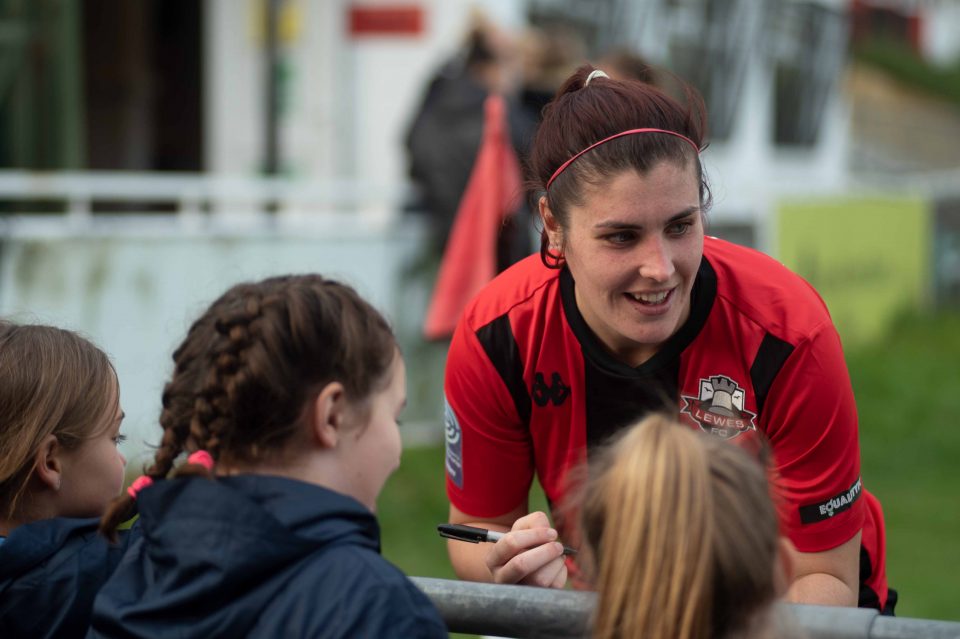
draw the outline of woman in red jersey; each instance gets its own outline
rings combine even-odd
[[[648,412],[675,409],[681,422],[752,449],[771,447],[781,530],[794,546],[796,573],[787,598],[798,602],[891,608],[896,595],[886,587],[882,514],[878,502],[861,488],[856,407],[839,339],[822,299],[804,280],[764,254],[704,235],[704,217],[711,199],[699,156],[705,144],[703,104],[692,93],[688,108],[650,85],[634,81],[615,81],[586,65],[569,78],[547,109],[533,145],[530,163],[544,229],[540,255],[527,258],[496,278],[466,309],[451,344],[445,380],[448,490],[451,521],[509,532],[493,546],[449,542],[454,570],[465,579],[562,587],[569,579],[558,536],[576,544],[576,531],[559,521],[555,530],[542,512],[529,513],[527,495],[535,473],[551,504],[562,502],[570,489],[569,471],[583,462],[592,448]]]

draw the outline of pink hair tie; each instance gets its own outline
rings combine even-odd
[[[209,471],[213,469],[214,465],[214,461],[211,455],[206,450],[198,450],[187,457],[187,463],[196,464],[203,466]]]
[[[692,146],[699,156],[700,149],[691,139],[677,132],[655,128],[637,128],[623,131],[600,140],[590,145],[574,155],[565,162],[555,171],[545,185],[548,189],[555,179],[572,163],[581,156],[591,150],[612,140],[628,135],[647,133],[660,133],[670,135],[680,139],[686,142]]]
[[[131,499],[136,500],[139,492],[154,483],[152,478],[145,475],[141,475],[127,488],[127,493]]]

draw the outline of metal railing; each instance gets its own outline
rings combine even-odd
[[[566,638],[588,636],[590,616],[597,600],[595,593],[518,586],[498,585],[419,577],[413,577],[412,581],[430,598],[439,611],[450,631],[520,638]],[[799,629],[800,634],[811,639],[960,639],[960,623],[954,622],[882,616],[875,610],[802,605],[780,604],[776,610],[777,636],[793,636],[789,628]]]
[[[172,204],[177,212],[188,215],[210,210],[244,208],[261,209],[268,204],[281,210],[345,209],[356,210],[387,204],[397,208],[406,194],[403,184],[369,184],[347,179],[329,180],[278,177],[259,177],[213,174],[104,171],[68,171],[38,172],[22,170],[0,170],[0,200],[63,200],[69,216],[88,217],[95,201],[134,202],[166,202]]]
[[[26,236],[51,237],[88,235],[245,234],[277,231],[360,232],[393,229],[401,220],[401,210],[410,195],[405,184],[362,184],[354,180],[314,180],[299,178],[198,174],[173,174],[88,171],[38,172],[0,169],[0,236]],[[105,206],[108,214],[96,215]]]

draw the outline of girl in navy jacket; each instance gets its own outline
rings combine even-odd
[[[83,637],[87,632],[94,596],[119,561],[125,545],[110,546],[97,532],[99,518],[122,488],[125,460],[117,449],[122,418],[116,374],[106,355],[90,342],[72,332],[48,326],[19,325],[0,320],[0,637]]]
[[[384,318],[350,288],[314,275],[275,278],[236,286],[221,296],[193,325],[174,355],[174,372],[162,395],[162,438],[151,467],[105,515],[102,529],[108,534],[129,514],[135,499],[143,534],[96,600],[91,637],[447,637],[445,627],[429,600],[379,554],[379,530],[374,514],[378,493],[399,463],[401,447],[397,418],[405,403],[405,369],[393,335]],[[174,471],[174,461],[184,452],[190,456]]]

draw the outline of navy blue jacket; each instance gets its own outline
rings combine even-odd
[[[119,562],[128,542],[134,538],[135,533],[122,533],[120,545],[111,545],[97,533],[98,519],[55,518],[36,521],[16,528],[0,546],[0,637],[65,637],[84,637],[88,630],[94,597]]]
[[[159,482],[141,492],[138,498],[142,534],[96,599],[90,637],[190,638],[235,637],[447,637],[445,626],[430,601],[396,568],[379,555],[379,527],[373,514],[356,500],[312,484],[271,476],[243,475],[218,479],[182,478]]]

